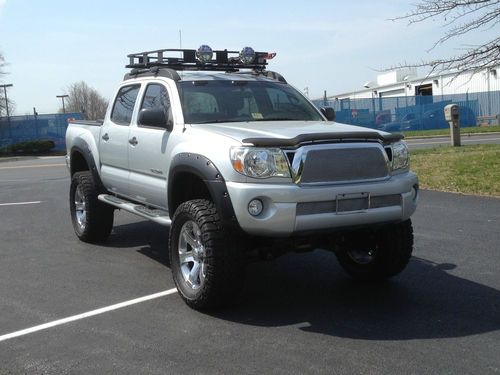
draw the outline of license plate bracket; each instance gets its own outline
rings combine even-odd
[[[369,201],[370,197],[369,193],[354,193],[350,194],[340,194],[336,196],[336,214],[356,213],[366,211],[369,207]]]

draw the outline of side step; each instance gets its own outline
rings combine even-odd
[[[169,216],[167,211],[162,210],[158,209],[154,209],[138,204],[130,202],[112,195],[106,194],[100,194],[97,198],[101,201],[118,208],[145,218],[164,226],[171,226],[171,220]]]

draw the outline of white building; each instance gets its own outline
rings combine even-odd
[[[375,81],[371,81],[364,84],[362,89],[350,92],[342,93],[328,97],[328,100],[375,98],[428,95],[435,95],[433,96],[486,92],[500,91],[500,65],[498,67],[473,74],[472,72],[463,72],[459,74],[453,72],[438,74],[433,74],[423,77],[418,77],[417,72],[415,68],[405,68],[387,72],[378,75]]]

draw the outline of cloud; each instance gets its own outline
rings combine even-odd
[[[4,6],[5,5],[7,0],[0,0],[0,13],[1,13]]]

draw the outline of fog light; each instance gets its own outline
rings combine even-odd
[[[263,203],[259,199],[255,199],[251,201],[250,201],[248,205],[248,212],[253,216],[258,216],[263,210]]]

